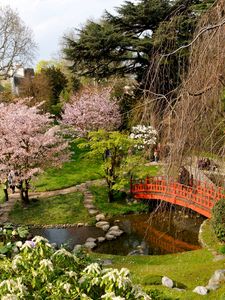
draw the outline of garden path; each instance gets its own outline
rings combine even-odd
[[[87,182],[63,189],[51,191],[39,192],[30,192],[29,195],[32,198],[38,197],[39,198],[46,198],[58,195],[63,195],[71,193],[78,191],[84,194],[84,205],[88,210],[90,215],[95,215],[99,213],[99,212],[93,203],[93,197],[91,193],[88,189],[89,186],[95,184],[103,184],[104,180],[100,179],[100,180],[87,181]],[[20,197],[19,193],[17,192],[9,195],[9,201],[0,204],[0,224],[7,223],[9,220],[9,213],[12,209],[16,202],[19,201]]]

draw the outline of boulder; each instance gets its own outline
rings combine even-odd
[[[115,231],[120,230],[119,227],[120,226],[113,226],[111,227],[110,227],[109,231]]]
[[[101,227],[102,230],[106,232],[107,232],[110,226],[111,225],[105,225]]]
[[[96,238],[93,238],[91,237],[87,239],[86,242],[96,242]]]
[[[169,278],[165,276],[163,276],[162,279],[162,285],[168,287],[168,288],[172,288],[174,284],[173,285],[173,281]]]
[[[105,237],[107,240],[111,240],[115,239],[115,236],[108,233],[107,233]]]
[[[81,250],[83,246],[79,244],[75,245],[75,246],[73,250],[74,251],[76,252]]]
[[[105,241],[105,237],[98,237],[97,239],[99,243],[104,242]]]
[[[106,225],[110,226],[109,225],[109,222],[105,221],[100,221],[95,224],[95,225],[97,228],[101,228]]]
[[[94,209],[89,209],[88,211],[90,215],[93,215],[91,216],[98,214],[98,210]]]
[[[108,233],[115,236],[116,237],[120,236],[123,232],[122,230],[113,230],[109,229]]]
[[[198,294],[201,295],[207,295],[208,291],[208,289],[206,287],[202,286],[197,286],[193,291],[193,292]]]
[[[96,220],[97,222],[102,221],[106,220],[105,219],[105,215],[103,214],[99,214],[97,215],[96,216]]]
[[[98,245],[94,242],[87,242],[83,245],[87,248],[92,249],[96,247]]]

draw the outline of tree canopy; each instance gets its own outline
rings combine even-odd
[[[64,43],[63,51],[67,60],[72,61],[71,69],[75,73],[100,79],[109,77],[113,75],[123,75],[130,74],[136,77],[139,82],[144,82],[155,52],[159,49],[165,49],[165,43],[170,44],[169,50],[177,49],[175,48],[182,44],[187,44],[191,39],[196,21],[201,13],[207,6],[210,1],[190,0],[183,1],[155,0],[142,0],[137,3],[126,1],[121,6],[116,9],[116,15],[111,15],[107,10],[99,22],[89,21],[80,29],[76,29],[73,33],[64,36]],[[173,81],[173,77],[169,79]]]

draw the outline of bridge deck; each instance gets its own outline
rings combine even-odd
[[[220,187],[217,188],[213,185],[209,185],[205,183],[198,181],[194,180],[192,187],[183,185],[168,178],[162,177],[149,177],[144,180],[131,180],[131,192],[136,199],[161,200],[174,204],[189,208],[209,218],[211,217],[211,211],[216,202],[225,197],[225,191]]]

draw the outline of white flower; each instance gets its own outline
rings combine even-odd
[[[89,265],[84,269],[84,273],[91,274],[100,274],[101,272],[101,268],[99,264],[97,263],[93,263]]]
[[[73,278],[77,279],[77,273],[73,271],[67,271],[64,273],[70,277],[70,278],[75,277]]]
[[[42,241],[46,242],[47,244],[48,240],[47,239],[41,236],[35,236],[32,240],[33,242],[38,243]]]
[[[17,269],[17,264],[21,262],[22,258],[20,255],[17,255],[13,258],[12,263],[12,269],[15,270]]]
[[[63,287],[65,290],[68,295],[69,293],[69,291],[71,287],[71,284],[67,283],[66,282],[63,286]]]
[[[18,295],[13,294],[8,294],[4,296],[0,299],[3,300],[17,300],[20,299],[16,296]]]
[[[58,255],[66,256],[71,257],[75,258],[74,257],[74,255],[63,248],[62,248],[58,250],[53,254],[53,256]]]
[[[113,296],[114,298],[115,296],[114,292],[109,292],[107,293],[100,297],[102,298],[100,299],[111,300]]]
[[[34,241],[26,241],[21,247],[20,249],[22,250],[26,248],[30,248],[31,249],[35,247],[35,245]]]
[[[18,241],[14,244],[19,248],[21,248],[23,244],[22,241]]]
[[[40,261],[40,266],[43,267],[47,268],[51,271],[53,271],[53,265],[51,261],[52,260],[46,259],[44,259]]]

